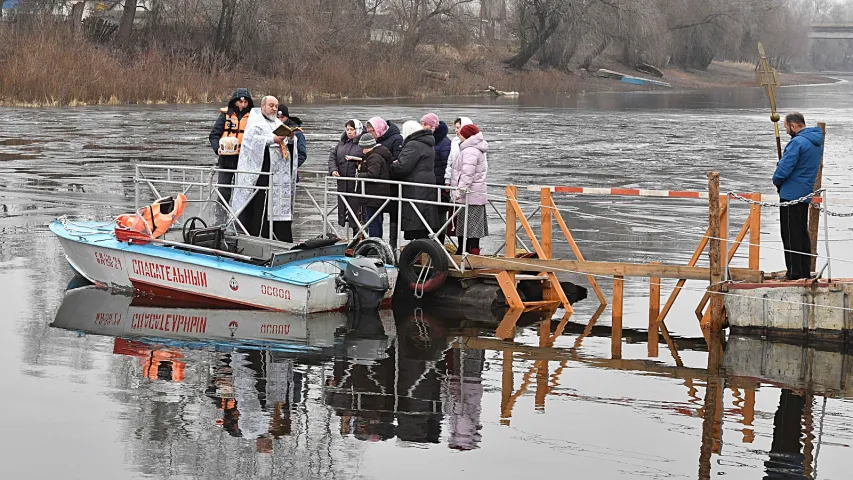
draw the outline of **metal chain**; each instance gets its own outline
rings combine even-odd
[[[825,189],[819,189],[798,199],[784,202],[765,202],[753,200],[742,196],[736,193],[731,191],[727,193],[728,197],[753,205],[758,205],[766,207],[782,207],[796,205],[817,196],[825,191]]]
[[[842,213],[834,212],[823,206],[818,204],[811,204],[811,208],[813,208],[825,213],[830,216],[837,217],[853,217],[853,212],[847,213]]]
[[[776,207],[791,206],[803,202],[821,194],[827,190],[825,189],[819,189],[798,199],[784,202],[765,202],[757,201],[741,196],[734,192],[728,192],[727,195],[731,198],[753,205],[760,205],[766,207]],[[846,218],[853,217],[853,212],[847,213],[842,213],[834,212],[825,207],[820,204],[810,203],[810,207],[834,217],[842,217]]]

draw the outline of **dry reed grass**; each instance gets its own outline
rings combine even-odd
[[[387,59],[368,60],[355,55],[333,54],[314,62],[297,72],[288,74],[285,68],[277,69],[282,75],[267,77],[235,67],[228,71],[214,71],[198,66],[191,60],[174,56],[164,51],[154,50],[133,54],[96,45],[64,28],[48,28],[22,34],[0,25],[0,105],[17,106],[68,106],[169,103],[174,104],[219,102],[228,97],[235,87],[247,87],[258,93],[268,92],[281,96],[280,101],[311,101],[324,98],[407,97],[472,94],[492,85],[499,89],[531,93],[557,93],[596,89],[593,80],[553,71],[509,72],[496,61],[487,62],[474,73],[465,69],[465,63],[440,54],[430,57],[391,60]],[[446,83],[423,77],[424,58],[440,63],[452,74]]]

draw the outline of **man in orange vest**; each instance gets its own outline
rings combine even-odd
[[[238,158],[244,132],[249,117],[249,113],[254,106],[252,98],[247,88],[238,88],[233,94],[226,107],[220,109],[220,114],[210,133],[209,138],[211,147],[218,156],[218,168],[233,170],[237,168]],[[233,184],[234,172],[219,172],[217,183],[221,185],[228,185]],[[226,202],[230,201],[232,189],[220,187],[220,191]]]

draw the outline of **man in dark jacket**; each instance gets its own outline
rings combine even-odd
[[[803,115],[794,111],[785,117],[785,129],[792,138],[788,143],[773,175],[772,180],[779,190],[780,200],[784,202],[796,200],[812,193],[823,152],[823,131],[817,127],[806,127]],[[793,280],[811,277],[811,246],[808,230],[808,216],[811,199],[793,205],[780,207],[781,232],[787,270],[787,278]]]
[[[254,107],[252,98],[248,89],[244,88],[238,88],[233,93],[226,107],[220,108],[220,113],[209,135],[210,146],[218,157],[217,168],[236,170],[239,154],[239,146],[241,142],[250,111]],[[220,186],[233,184],[234,172],[219,172],[217,182]],[[229,148],[220,152],[220,141],[227,137],[236,138],[237,143],[236,148]],[[224,188],[219,189],[226,203],[230,201],[231,188]]]
[[[391,166],[392,179],[419,184],[434,184],[435,180],[434,167],[434,144],[435,140],[431,132],[427,130],[418,130],[405,139],[400,156]],[[428,230],[410,204],[406,202],[402,207],[402,221],[400,227],[405,233],[405,238],[409,240],[428,237]],[[437,201],[435,188],[412,186],[403,186],[402,191],[403,198],[429,201]],[[417,209],[430,226],[434,228],[437,223],[438,216],[434,205],[417,203]]]
[[[362,178],[386,180],[390,180],[389,166],[392,162],[390,151],[383,146],[376,143],[375,139],[369,135],[363,135],[358,144],[362,148],[364,159],[359,166],[357,177]],[[370,198],[361,200],[363,215],[363,221],[369,220],[382,206],[385,200]],[[390,190],[390,185],[386,183],[372,182],[365,182],[364,191],[366,195],[384,197],[388,197]],[[383,238],[383,217],[381,213],[376,219],[367,226],[367,232],[370,237]]]
[[[277,116],[284,124],[291,128],[296,129],[295,135],[297,142],[297,151],[298,167],[300,167],[307,161],[307,152],[304,134],[302,130],[303,123],[299,117],[289,116],[289,108],[285,105],[279,105]],[[288,142],[287,147],[290,158],[293,158],[293,142]]]

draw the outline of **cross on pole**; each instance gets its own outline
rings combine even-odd
[[[779,128],[778,124],[780,117],[776,110],[776,87],[779,85],[775,70],[771,66],[766,56],[764,47],[759,41],[758,48],[760,59],[756,71],[756,79],[759,86],[766,88],[767,93],[771,109],[771,114],[770,118],[774,125],[777,150],[777,157],[781,159],[781,144]]]

